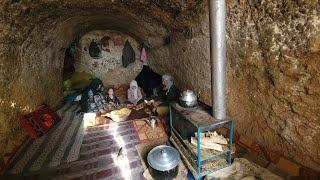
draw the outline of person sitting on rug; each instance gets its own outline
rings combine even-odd
[[[81,99],[80,102],[81,109],[83,112],[87,112],[104,113],[107,106],[107,103],[103,94],[104,88],[102,81],[99,79],[95,78],[94,80],[93,78],[90,84],[82,93]]]
[[[167,104],[174,101],[178,101],[179,95],[179,91],[175,86],[173,82],[173,78],[170,75],[166,74],[162,76],[162,83],[163,87],[161,96],[160,97],[164,104],[169,105]]]
[[[170,102],[178,101],[179,95],[179,90],[174,86],[173,79],[170,75],[166,74],[162,76],[162,86],[159,88],[158,89],[159,92],[157,92],[158,96],[153,100],[149,101],[149,104],[152,104],[155,108],[156,114],[160,115],[161,116],[165,116],[168,114],[169,110],[169,108],[168,107]]]
[[[114,91],[113,88],[109,88],[108,91],[108,95],[107,93],[106,99],[110,110],[110,108],[114,108],[113,109],[120,106],[121,105],[120,101],[118,97],[114,95]]]
[[[130,87],[127,92],[127,103],[136,105],[141,102],[142,102],[142,94],[140,89],[137,83],[137,81],[133,80],[130,83]]]

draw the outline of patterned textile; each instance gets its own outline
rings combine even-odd
[[[44,179],[49,177],[52,179],[116,179],[129,179],[136,180],[145,179],[142,174],[143,172],[143,168],[137,151],[135,147],[139,141],[136,132],[133,127],[132,122],[125,122],[121,123],[112,123],[112,124],[95,127],[86,128],[81,147],[80,156],[78,160],[71,163],[68,163],[55,168],[52,168],[33,173],[24,174],[24,177],[32,179]],[[122,153],[121,158],[116,156],[122,146]]]
[[[110,95],[107,95],[106,98],[107,103],[110,105],[111,104],[113,108],[114,108],[121,105],[120,99],[116,96],[111,97]]]
[[[60,117],[47,106],[48,105],[43,104],[43,105],[37,107],[37,109],[30,113],[19,116],[22,123],[22,124],[29,136],[33,138],[36,138],[43,135],[44,134],[55,124],[59,121],[60,121]]]
[[[88,108],[88,112],[99,112],[99,111],[107,108],[107,102],[105,98],[101,93],[97,93],[96,95],[93,95],[93,92],[91,90],[88,92],[88,96],[89,100],[88,98],[89,104],[88,102],[89,107]]]
[[[150,115],[146,113],[144,109],[136,110],[132,109],[132,110],[127,120],[128,121],[139,119],[146,118],[150,117],[148,116]]]
[[[84,131],[83,126],[82,115],[76,115],[75,112],[80,108],[76,105],[68,104],[59,111],[57,113],[63,116],[62,120],[58,123],[47,133],[41,137],[37,139],[28,139],[12,159],[6,168],[4,172],[11,174],[19,174],[29,172],[36,171],[53,167],[58,166],[64,163],[74,161],[78,159],[80,149]]]
[[[99,94],[97,93],[102,93],[104,91],[104,87],[102,81],[100,79],[96,78],[95,78],[91,80],[90,85],[85,88],[82,93],[81,98],[79,102],[80,102],[81,110],[84,112],[88,112],[88,111],[90,108],[90,103],[94,103],[94,99],[93,96]]]
[[[146,119],[141,119],[133,121],[134,128],[136,129],[140,142],[152,141],[167,137],[165,130],[162,123],[158,120],[158,121],[155,128],[152,128],[146,121]]]
[[[57,176],[57,178],[66,179],[80,179],[78,178],[87,179],[93,178],[100,179],[100,178],[107,179],[126,179],[124,178],[135,180],[144,179],[142,175],[143,170],[141,162],[135,146],[139,142],[135,131],[131,122],[124,122],[122,123],[112,123],[112,124],[88,128],[85,133],[81,148],[80,157],[78,161],[74,162],[67,166],[60,169],[65,174]],[[117,155],[122,146],[124,157],[122,157],[120,163]]]

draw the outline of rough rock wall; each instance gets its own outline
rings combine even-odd
[[[66,40],[57,38],[60,34],[55,32],[48,36],[47,35],[49,25],[45,23],[33,29],[29,37],[15,37],[18,38],[25,38],[25,40],[21,42],[14,41],[7,44],[3,44],[4,48],[12,47],[9,52],[3,51],[7,53],[6,56],[2,56],[1,64],[3,63],[1,76],[2,90],[0,94],[1,103],[0,122],[0,144],[1,150],[0,155],[2,156],[6,153],[11,153],[13,149],[17,148],[25,138],[26,134],[20,123],[19,116],[20,113],[26,113],[31,111],[36,107],[43,103],[47,104],[54,109],[61,105],[62,99],[62,77],[63,57],[64,51],[62,48]],[[56,32],[60,32],[58,27]],[[70,34],[66,33],[67,37]],[[7,39],[4,41],[11,41]]]
[[[75,65],[75,70],[78,72],[85,71],[83,72],[88,72],[99,78],[103,81],[105,85],[129,84],[131,80],[135,78],[142,68],[142,63],[139,59],[140,55],[138,42],[136,40],[129,36],[117,31],[105,30],[107,31],[94,31],[90,32],[82,37],[79,44],[79,50],[77,50]],[[101,53],[101,58],[95,58],[91,57],[88,50],[91,43],[93,39],[96,42],[100,42],[103,37],[107,37],[112,38],[108,41],[109,45],[104,49],[103,47]],[[135,51],[136,61],[128,66],[126,68],[122,66],[122,53],[124,45],[127,39]],[[114,37],[121,37],[122,45],[116,45],[113,41]]]
[[[164,45],[159,47],[156,47],[157,51],[151,50],[150,59],[150,66],[154,69],[161,74],[170,73],[173,77],[175,82],[181,90],[187,89],[191,89],[198,94],[200,93],[200,100],[208,104],[211,104],[211,69],[209,45],[210,42],[209,35],[208,17],[206,13],[202,20],[199,24],[193,24],[189,27],[183,31],[179,32],[174,32],[172,35],[172,43],[168,45]]]
[[[319,59],[320,51],[319,39],[320,35],[320,6],[318,1],[287,1],[278,2],[270,1],[264,1],[260,3],[256,1],[229,3],[228,7],[229,11],[228,26],[229,43],[228,58],[230,67],[229,72],[229,111],[239,120],[238,127],[242,133],[256,140],[270,149],[314,169],[320,170],[320,73],[320,63]]]
[[[244,1],[231,1],[227,2],[227,57],[228,65],[227,69],[228,113],[236,118],[236,129],[239,133],[257,141],[268,149],[272,150],[306,166],[320,171],[320,81],[320,6],[317,0],[303,1],[286,0],[282,1],[260,1],[256,0]],[[152,67],[162,74],[168,72],[173,75],[178,85],[184,89],[189,88],[202,93],[201,100],[211,105],[210,75],[208,13],[207,9],[205,15],[188,29],[173,34],[173,41],[170,45],[158,47],[158,53],[151,53]]]

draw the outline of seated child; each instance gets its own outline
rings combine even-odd
[[[108,95],[107,93],[106,99],[110,110],[111,107],[113,109],[121,105],[120,101],[118,97],[114,95],[114,91],[113,88],[109,88],[108,91]]]
[[[142,101],[142,94],[140,88],[138,86],[137,82],[134,80],[132,80],[130,84],[130,87],[127,92],[127,102],[135,105]]]

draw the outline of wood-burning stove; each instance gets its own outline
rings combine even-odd
[[[231,163],[232,142],[234,123],[232,118],[227,118],[222,120],[218,120],[212,117],[208,111],[208,108],[201,104],[194,108],[185,108],[181,107],[178,103],[170,103],[170,123],[171,135],[170,140],[180,153],[183,160],[196,179],[200,179],[208,174],[232,164]],[[201,141],[200,134],[207,131],[225,127],[226,125],[229,130],[229,140],[227,149],[214,155],[210,157],[203,157],[201,154]],[[221,165],[209,171],[207,169],[203,168],[205,164],[211,161],[218,161],[221,159],[226,159],[227,161],[226,165]],[[193,151],[193,149],[190,145],[189,140],[196,133],[200,136],[197,136],[197,142],[196,151]]]

